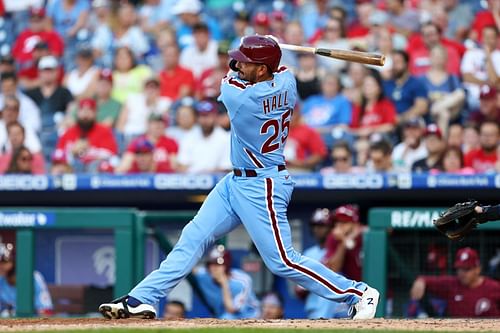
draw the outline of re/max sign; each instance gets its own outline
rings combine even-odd
[[[439,211],[423,211],[401,210],[396,211],[391,211],[391,227],[398,228],[429,228],[433,227],[433,221],[439,217]]]

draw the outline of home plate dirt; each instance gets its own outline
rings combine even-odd
[[[228,328],[232,327],[306,329],[319,329],[323,328],[334,329],[366,329],[389,330],[406,330],[410,331],[421,330],[443,331],[500,332],[500,319],[420,319],[416,320],[398,319],[376,319],[364,321],[340,320],[231,320],[205,319],[192,319],[171,321],[155,320],[109,320],[98,318],[44,318],[40,319],[13,319],[0,321],[0,332],[25,331],[66,330],[79,329],[83,330],[105,328],[147,328],[164,329],[217,328],[221,327]]]

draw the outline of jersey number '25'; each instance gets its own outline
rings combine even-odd
[[[260,134],[263,135],[270,133],[270,135],[266,141],[263,144],[261,148],[261,153],[264,154],[272,152],[280,148],[281,145],[284,144],[288,136],[289,132],[290,121],[289,117],[291,113],[291,108],[282,114],[280,123],[278,119],[271,119],[266,121],[262,126],[260,130]]]

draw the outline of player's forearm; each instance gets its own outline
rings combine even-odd
[[[493,63],[492,57],[490,54],[487,58],[486,64],[486,68],[488,76],[488,83],[491,85],[495,86],[498,84],[499,80],[499,78],[496,72],[496,71],[495,67]]]
[[[410,298],[413,300],[421,300],[424,295],[426,287],[425,281],[422,277],[418,277],[415,281],[410,291]]]
[[[500,220],[500,203],[499,205],[491,206],[484,206],[483,209],[483,213],[481,213],[480,218],[481,216],[480,222],[483,223],[489,221],[493,221]]]
[[[486,84],[487,82],[483,80],[481,80],[477,78],[471,73],[464,73],[463,76],[463,82],[471,83],[476,84],[483,85],[481,84]]]
[[[232,313],[236,312],[232,299],[232,297],[228,282],[226,282],[221,284],[222,291],[223,295],[223,301],[226,312]]]
[[[344,263],[346,248],[345,244],[342,241],[337,247],[333,255],[329,258],[328,258],[326,263],[327,267],[336,272],[340,272],[342,267]]]

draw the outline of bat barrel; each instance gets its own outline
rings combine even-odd
[[[385,56],[380,54],[376,54],[364,52],[345,50],[332,49],[318,48],[315,52],[316,54],[333,58],[348,61],[374,65],[383,66],[385,62]]]

